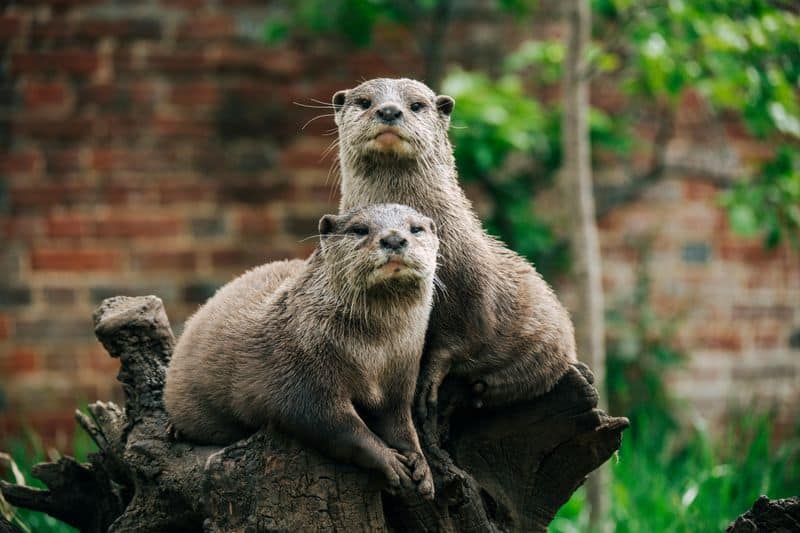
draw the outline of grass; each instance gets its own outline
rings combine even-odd
[[[25,485],[38,488],[46,488],[40,481],[34,478],[31,472],[34,465],[41,462],[58,460],[62,455],[55,449],[45,449],[39,436],[33,430],[25,430],[23,436],[10,442],[8,452],[9,457],[16,469],[9,465],[12,474],[8,480],[18,483],[23,480]],[[24,531],[34,533],[71,533],[79,531],[64,523],[43,513],[13,507],[0,496],[0,513],[17,526]],[[80,429],[76,429],[73,439],[72,456],[82,462],[87,461],[89,454],[97,450],[96,446],[89,436]]]
[[[644,418],[634,421],[630,432],[625,435],[617,460],[612,462],[611,507],[608,520],[616,533],[653,531],[662,532],[722,532],[732,520],[748,509],[759,495],[765,494],[772,498],[781,498],[800,494],[800,423],[793,434],[777,447],[772,443],[771,416],[767,414],[732,416],[732,423],[721,437],[712,437],[702,429],[663,431],[662,424]],[[550,528],[551,532],[575,533],[588,530],[588,507],[584,492],[580,489],[560,511]]]

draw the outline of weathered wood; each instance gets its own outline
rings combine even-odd
[[[754,503],[751,509],[741,515],[726,528],[726,533],[787,533],[800,531],[800,496],[795,496],[790,498],[771,500],[766,496],[761,495]]]
[[[530,403],[497,410],[461,410],[443,418],[445,453],[426,448],[435,476],[437,496],[433,503],[419,499],[403,500],[381,492],[381,478],[351,465],[340,464],[269,427],[225,448],[192,445],[172,439],[162,398],[165,370],[175,342],[160,300],[154,296],[138,298],[119,297],[106,300],[94,314],[96,334],[111,355],[122,360],[119,377],[126,395],[125,409],[104,401],[91,404],[89,416],[77,412],[78,421],[100,447],[85,466],[67,458],[38,466],[34,474],[46,482],[50,490],[40,491],[4,483],[1,491],[12,504],[44,511],[84,531],[282,531],[315,530],[378,531],[543,531],[558,509],[591,471],[613,454],[628,420],[609,417],[596,409],[597,395],[586,367],[576,367],[549,394]],[[442,397],[455,397],[460,384],[446,381]]]

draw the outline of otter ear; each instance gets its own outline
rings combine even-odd
[[[345,102],[348,90],[343,90],[335,93],[332,98],[332,103],[336,112],[340,111]]]
[[[318,228],[320,236],[324,237],[330,234],[334,231],[337,221],[338,217],[335,215],[325,215],[320,219]]]
[[[435,102],[437,108],[440,112],[446,116],[448,116],[452,113],[454,106],[455,102],[453,98],[449,96],[445,95],[438,95]]]

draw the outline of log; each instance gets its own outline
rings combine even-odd
[[[414,497],[398,498],[384,492],[380,475],[337,462],[270,427],[227,447],[201,446],[174,440],[163,404],[163,384],[174,340],[162,302],[156,296],[109,298],[94,313],[95,333],[110,355],[122,361],[118,378],[125,392],[125,408],[106,402],[91,403],[88,416],[76,411],[77,421],[99,446],[86,465],[67,457],[35,467],[34,474],[49,488],[35,489],[2,482],[0,489],[10,504],[47,513],[83,531],[287,531],[312,530],[381,531],[545,531],[553,516],[591,472],[618,450],[628,420],[609,416],[597,409],[597,396],[589,369],[578,363],[549,393],[531,402],[493,410],[465,408],[458,401],[467,385],[446,379],[442,392],[441,430],[436,443],[426,442],[425,451],[434,472],[437,498],[431,502]]]
[[[790,498],[771,500],[766,496],[762,495],[754,503],[751,509],[741,515],[726,528],[726,533],[787,533],[800,531],[800,496],[795,496]]]

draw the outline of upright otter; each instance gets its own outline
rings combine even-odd
[[[320,245],[306,261],[275,262],[253,269],[223,287],[187,321],[167,371],[165,402],[173,426],[183,437],[197,442],[229,444],[270,423],[301,438],[335,458],[383,472],[391,489],[415,490],[427,497],[433,497],[433,482],[412,422],[411,408],[431,305],[438,242],[434,222],[404,205],[380,205],[351,210],[339,216],[324,215],[319,222]]]
[[[332,100],[339,133],[342,210],[375,203],[394,202],[407,204],[433,219],[439,228],[440,258],[437,275],[444,285],[444,292],[437,298],[431,315],[426,348],[426,362],[420,382],[420,415],[426,418],[435,412],[438,388],[449,371],[474,384],[475,404],[503,404],[547,393],[576,358],[573,326],[567,312],[544,280],[529,263],[485,232],[459,185],[448,130],[454,99],[437,95],[423,83],[408,79],[373,79],[352,89],[336,92]]]

